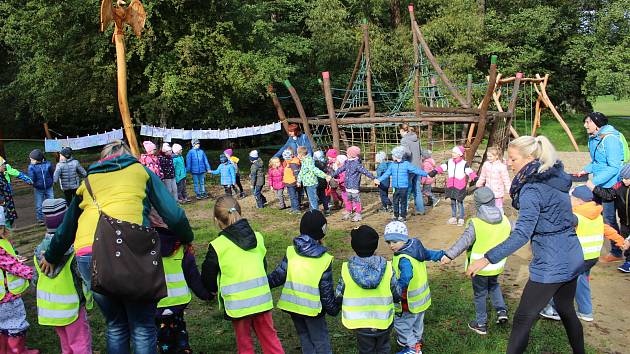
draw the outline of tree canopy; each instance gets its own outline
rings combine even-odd
[[[324,112],[321,89],[317,81],[320,71],[330,71],[334,87],[344,87],[349,79],[361,40],[360,20],[367,17],[370,27],[373,72],[385,86],[394,90],[403,82],[412,64],[413,56],[407,3],[399,0],[253,0],[245,1],[145,0],[147,21],[142,38],[136,38],[128,29],[126,38],[129,102],[133,118],[139,122],[191,128],[229,127],[276,120],[275,113],[266,92],[267,85],[273,82],[282,93],[281,81],[288,78],[298,90],[308,112]],[[550,92],[556,102],[573,109],[589,110],[588,100],[599,95],[610,94],[620,98],[630,96],[630,0],[551,1],[447,0],[423,0],[416,4],[416,17],[434,53],[453,81],[462,84],[469,73],[477,83],[485,80],[490,55],[497,54],[500,59],[500,71],[508,75],[521,71],[528,75],[551,74]],[[96,1],[6,0],[0,3],[0,112],[4,122],[18,121],[33,124],[47,122],[76,133],[120,126],[115,79],[115,49],[111,41],[112,27],[103,34],[98,31],[99,7]],[[13,133],[5,127],[5,135]]]

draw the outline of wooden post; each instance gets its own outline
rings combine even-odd
[[[289,80],[285,80],[284,83],[286,87],[291,95],[300,116],[302,123],[304,132],[309,140],[313,149],[313,151],[317,150],[317,146],[312,136],[308,120],[306,115],[302,104],[298,94],[294,87],[292,85]]]
[[[337,123],[336,116],[331,88],[330,77],[330,73],[326,71],[322,73],[323,83],[323,88],[328,114],[331,124],[332,135],[333,141],[333,148],[339,152],[340,146],[340,138],[339,131]]]
[[[366,87],[369,111],[369,115],[370,119],[375,119],[375,107],[372,95],[372,82],[370,58],[369,33],[367,19],[363,19],[363,25],[362,23],[364,46],[364,52],[366,71]],[[375,165],[376,143],[376,131],[375,127],[371,127],[370,149],[370,153],[374,152],[373,153],[369,160],[370,165]]]
[[[551,111],[554,116],[559,122],[562,127],[567,134],[577,153],[580,151],[576,141],[575,140],[570,129],[561,116],[551,101],[546,91],[546,82],[549,74],[545,74],[545,81],[541,85],[541,89],[542,99],[545,104]],[[536,76],[539,77],[539,75]]]
[[[413,91],[414,97],[414,102],[416,117],[419,117],[421,113],[421,105],[419,97],[420,76],[419,69],[419,49],[417,35],[414,29],[413,22],[414,24],[415,18],[414,7],[412,3],[408,7],[410,18],[413,41],[414,55],[414,87]]]
[[[118,100],[124,131],[133,155],[139,158],[140,154],[140,151],[138,143],[131,118],[130,112],[127,99],[127,84],[126,61],[124,38],[123,29],[116,26],[114,37],[116,47],[117,67]]]
[[[344,105],[347,100],[354,83],[355,78],[360,66],[361,60],[363,55],[364,47],[364,43],[362,42],[361,46],[360,46],[356,61],[355,60],[355,65],[349,81],[340,106],[340,109],[342,109]]]
[[[469,108],[466,102],[455,87],[450,81],[437,62],[430,49],[415,19],[413,19],[412,25],[414,30],[427,58],[432,65],[435,70],[456,100],[465,108]]]
[[[275,92],[272,84],[269,84],[267,90],[271,98],[279,119],[286,133],[288,134],[288,125],[287,118],[279,100]]]
[[[467,152],[466,160],[471,163],[477,150],[483,139],[487,122],[487,112],[490,101],[492,98],[496,84],[497,70],[497,56],[493,55],[491,58],[488,87],[485,95],[481,103],[477,133],[471,147]]]

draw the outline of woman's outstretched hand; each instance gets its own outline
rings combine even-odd
[[[483,258],[473,262],[468,268],[466,272],[466,275],[470,277],[474,277],[477,273],[490,264],[489,260],[485,258]]]
[[[50,273],[51,275],[54,268],[54,264],[48,263],[46,259],[43,256],[42,259],[39,265],[40,269],[43,273],[49,275]]]

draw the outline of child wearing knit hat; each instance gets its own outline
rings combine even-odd
[[[379,190],[379,194],[382,206],[378,211],[381,212],[392,212],[393,210],[392,203],[388,195],[388,193],[390,182],[389,178],[382,181],[378,186]],[[379,151],[375,157],[375,162],[378,164],[376,170],[376,174],[377,178],[381,177],[389,167],[391,163],[390,161],[387,161],[387,154],[383,151]]]
[[[159,166],[160,164],[160,170],[162,173],[162,180],[166,187],[168,191],[173,197],[176,201],[178,198],[177,183],[175,177],[175,171],[173,159],[173,154],[172,149],[169,143],[164,142],[160,153],[158,156]]]
[[[52,164],[46,160],[42,151],[38,149],[34,149],[29,156],[31,163],[28,167],[28,175],[32,181],[32,185],[34,189],[35,203],[35,209],[36,217],[39,223],[43,225],[42,202],[46,199],[54,198],[53,186],[54,176],[54,170]]]
[[[385,226],[384,238],[390,248],[394,253],[393,264],[398,286],[401,290],[402,300],[400,305],[396,309],[397,315],[394,319],[394,326],[397,333],[398,343],[404,348],[398,354],[410,354],[421,353],[422,341],[424,326],[424,316],[431,303],[431,298],[425,261],[439,261],[445,255],[443,251],[430,250],[425,248],[420,240],[415,238],[409,238],[407,226],[403,222],[393,221]]]
[[[264,185],[265,181],[265,176],[262,159],[260,159],[257,150],[253,150],[249,153],[250,163],[251,161],[250,177],[251,185],[253,190],[253,194],[256,200],[257,208],[263,208],[267,202],[266,198],[262,193],[262,189]]]
[[[464,216],[465,214],[463,202],[467,191],[467,178],[472,181],[476,181],[478,175],[468,165],[467,161],[464,159],[465,149],[463,146],[455,146],[452,150],[450,159],[445,163],[439,166],[428,174],[432,177],[439,173],[447,172],[448,174],[445,196],[451,199],[451,218],[446,222],[451,225],[455,225],[464,226]]]
[[[186,187],[186,181],[187,173],[184,159],[182,155],[182,146],[179,144],[173,144],[172,148],[173,156],[173,162],[175,173],[175,179],[177,187],[177,198],[178,202],[182,204],[190,202],[190,200],[188,197]]]
[[[399,302],[401,291],[397,284],[391,263],[381,256],[374,255],[379,243],[379,234],[367,224],[351,230],[351,245],[356,254],[342,264],[341,276],[335,291],[337,303],[341,303],[342,317],[342,323],[345,327],[354,331],[358,341],[358,350],[360,354],[387,353],[391,352],[390,337],[391,326],[394,320],[394,303]]]
[[[325,179],[327,182],[331,178],[324,172],[316,166],[312,156],[308,155],[308,149],[301,145],[298,149],[298,157],[301,163],[301,168],[297,178],[297,183],[298,187],[301,186],[305,189],[309,200],[310,210],[318,210],[319,200],[317,192],[319,183],[318,178]]]
[[[91,309],[93,305],[91,293],[82,280],[77,268],[73,246],[65,253],[61,261],[56,265],[51,274],[46,274],[40,271],[39,264],[43,259],[43,254],[47,250],[56,230],[63,220],[67,207],[65,199],[47,199],[42,206],[47,230],[43,240],[35,250],[35,266],[37,273],[33,278],[33,282],[37,287],[38,320],[40,325],[53,326],[60,340],[61,348],[60,352],[91,353],[91,334],[86,309]],[[66,311],[71,313],[68,317],[60,318],[46,315],[46,309],[50,312],[54,311],[54,305],[63,307]],[[55,296],[68,298],[75,297],[74,302],[54,304]]]
[[[615,184],[612,188],[604,188],[600,186],[595,186],[590,180],[587,184],[588,188],[592,190],[593,194],[605,202],[614,202],[615,207],[619,219],[620,233],[622,236],[626,238],[626,244],[630,244],[630,218],[627,212],[630,208],[630,198],[628,197],[630,194],[630,164],[624,164],[620,171],[619,182]],[[626,250],[623,254],[625,259],[624,263],[616,269],[623,273],[630,274],[630,250]],[[601,257],[599,261],[603,261]]]
[[[239,192],[239,198],[242,198],[241,199],[245,197],[245,193],[241,182],[241,177],[240,172],[238,166],[238,164],[240,160],[239,158],[233,155],[233,149],[229,148],[223,151],[224,155],[233,163],[235,169],[236,175],[236,181],[235,186],[238,188]]]
[[[277,307],[290,315],[300,339],[303,353],[332,353],[325,313],[335,317],[339,311],[339,305],[335,302],[332,268],[333,257],[323,245],[323,241],[327,228],[327,221],[324,215],[318,210],[308,210],[302,217],[300,224],[300,236],[294,238],[292,245],[287,247],[286,254],[282,261],[268,277],[270,289],[284,284]]]
[[[409,173],[413,173],[422,177],[428,176],[426,172],[404,159],[407,150],[402,146],[397,146],[392,151],[392,157],[393,161],[388,168],[375,182],[377,185],[391,177],[391,185],[395,190],[393,197],[393,216],[392,220],[396,220],[404,222],[406,221],[408,203],[407,205],[409,182]]]
[[[142,143],[146,153],[141,154],[139,161],[142,165],[146,166],[149,170],[156,174],[162,180],[163,176],[160,166],[159,160],[157,154],[157,146],[153,142],[149,141],[145,141]]]
[[[220,164],[218,165],[216,170],[210,170],[209,173],[215,175],[220,175],[220,183],[224,189],[225,195],[232,195],[232,188],[235,182],[235,171],[234,166],[224,154],[219,155],[220,160]]]
[[[453,259],[466,251],[466,266],[471,262],[484,256],[485,252],[507,239],[511,231],[511,225],[508,219],[496,205],[494,193],[489,187],[484,186],[477,189],[474,193],[474,198],[477,212],[475,217],[470,219],[466,228],[458,240],[447,250],[441,264],[448,264]],[[488,294],[497,315],[496,324],[503,324],[507,322],[507,308],[505,304],[498,279],[504,268],[505,259],[498,263],[489,265],[472,279],[476,317],[474,321],[469,322],[468,327],[478,334],[487,334],[488,326],[488,318],[486,305]]]
[[[345,172],[345,184],[347,195],[347,202],[345,206],[345,211],[343,216],[343,220],[347,220],[351,218],[353,222],[358,222],[362,220],[362,206],[359,191],[361,180],[361,174],[373,180],[377,179],[362,164],[359,158],[360,152],[360,148],[356,146],[350,146],[347,151],[348,161],[331,175],[335,177]],[[352,215],[354,212],[354,218]]]
[[[432,191],[432,187],[434,180],[432,177],[421,177],[422,191],[423,195],[427,196],[427,202],[424,206],[436,206],[439,201],[439,198],[434,199]],[[422,150],[422,168],[425,172],[429,173],[436,168],[436,163],[432,156],[432,151],[427,149]]]
[[[302,194],[303,189],[297,187],[297,178],[299,175],[301,168],[301,161],[296,156],[295,158],[293,150],[290,146],[281,153],[284,160],[284,165],[283,184],[286,186],[290,201],[291,207],[290,213],[299,214]]]

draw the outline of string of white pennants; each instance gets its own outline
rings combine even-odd
[[[230,129],[216,129],[194,130],[156,127],[147,125],[142,125],[140,131],[140,135],[151,137],[162,138],[169,143],[173,139],[183,139],[181,140],[204,139],[231,139],[243,137],[267,134],[281,130],[282,127],[280,122],[265,125]]]
[[[59,139],[58,138],[52,139],[45,139],[45,152],[60,152],[62,148],[69,147],[74,150],[79,150],[92,147],[106,145],[116,140],[123,140],[123,129],[121,128],[100,134],[90,135],[81,137],[71,138],[70,137]]]

